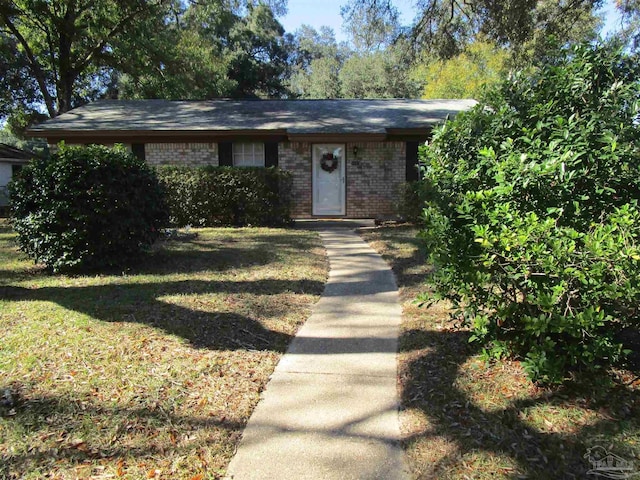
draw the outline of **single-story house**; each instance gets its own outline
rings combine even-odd
[[[63,140],[68,144],[128,144],[133,153],[153,165],[275,166],[293,173],[293,218],[323,217],[370,218],[394,216],[404,182],[418,178],[417,159],[418,145],[428,139],[433,126],[474,105],[474,100],[238,100],[224,99],[208,101],[128,100],[102,100],[82,106],[32,128],[29,135],[46,138],[51,145]]]
[[[7,186],[13,177],[30,159],[34,157],[33,153],[0,143],[0,207],[4,207],[8,206],[9,202]]]

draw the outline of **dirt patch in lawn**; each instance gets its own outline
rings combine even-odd
[[[587,478],[593,463],[607,453],[618,456],[627,470],[621,472],[640,474],[640,383],[636,378],[637,372],[617,371],[620,384],[595,383],[550,390],[538,388],[529,382],[518,361],[505,361],[489,364],[483,361],[477,349],[468,342],[468,331],[448,319],[447,304],[439,303],[429,308],[419,307],[414,300],[420,291],[428,291],[429,287],[424,281],[430,268],[416,236],[417,230],[409,225],[360,231],[362,236],[392,265],[399,283],[404,312],[399,359],[399,385],[402,397],[401,419],[405,446],[414,476],[421,479],[482,479],[486,478],[577,479]]]
[[[85,276],[50,275],[26,259],[15,247],[15,237],[6,222],[0,224],[0,443],[0,479],[144,478],[189,479],[222,477],[244,427],[270,375],[297,328],[305,321],[324,287],[328,269],[325,253],[317,234],[305,231],[255,228],[195,230],[196,236],[184,236],[160,242],[138,268],[111,275]]]

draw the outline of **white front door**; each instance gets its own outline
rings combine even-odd
[[[312,153],[313,169],[313,215],[345,215],[345,144],[314,144]]]

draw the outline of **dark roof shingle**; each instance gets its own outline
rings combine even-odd
[[[385,134],[387,129],[415,129],[428,128],[474,105],[475,100],[413,100],[401,99],[379,100],[236,100],[226,99],[207,101],[130,100],[104,100],[91,103],[68,112],[31,129],[31,134],[65,132],[120,131],[207,131],[224,132],[238,130],[263,131],[285,131],[290,134]]]

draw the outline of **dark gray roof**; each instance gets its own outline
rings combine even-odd
[[[413,100],[401,99],[379,100],[227,100],[204,101],[130,100],[102,100],[80,107],[32,128],[30,134],[65,132],[123,131],[205,131],[228,132],[237,130],[266,131],[285,131],[290,134],[384,134],[389,129],[414,129],[427,128],[475,105],[475,100]]]
[[[26,151],[0,142],[0,161],[4,161],[8,160],[13,161],[18,161],[18,163],[26,162],[35,157],[36,155],[32,152]]]

